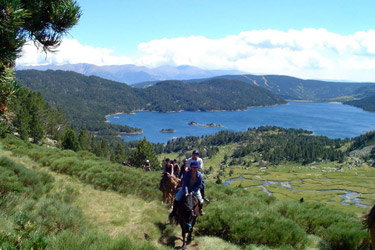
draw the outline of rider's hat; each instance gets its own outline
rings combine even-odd
[[[190,163],[190,167],[197,168],[201,168],[201,166],[197,161],[193,161]]]
[[[195,154],[199,155],[199,151],[197,150],[195,150],[191,153],[194,154]]]

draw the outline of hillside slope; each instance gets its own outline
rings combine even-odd
[[[48,102],[55,106],[60,107],[75,126],[81,127],[85,126],[93,131],[104,124],[104,115],[120,112],[128,113],[135,110],[145,110],[166,112],[184,109],[191,110],[214,110],[218,109],[229,110],[244,109],[250,106],[260,106],[281,104],[286,102],[269,91],[237,81],[218,79],[213,79],[198,85],[194,83],[185,83],[178,81],[166,81],[146,89],[134,89],[125,84],[94,77],[88,77],[74,72],[58,71],[46,71],[26,70],[16,72],[17,79],[24,85],[35,91],[40,91]]]
[[[147,109],[162,112],[184,110],[198,110],[202,111],[217,110],[231,110],[246,109],[252,106],[267,106],[287,103],[276,95],[271,92],[258,87],[252,86],[240,81],[221,79],[212,79],[198,83],[187,83],[179,81],[168,81],[160,82],[151,87],[144,89],[133,89],[145,100],[147,100]]]
[[[283,98],[297,100],[325,100],[345,96],[357,95],[361,88],[365,91],[366,88],[375,88],[375,83],[340,82],[335,82],[316,80],[306,80],[294,77],[279,75],[253,75],[247,74],[245,75],[225,75],[216,77],[214,78],[219,78],[243,81],[254,86],[258,86],[269,90]],[[157,82],[150,82],[138,83],[133,85],[132,87],[141,88],[152,86]],[[208,79],[193,79],[191,80],[186,80],[186,82],[202,82]]]
[[[346,104],[358,107],[363,109],[367,111],[374,112],[375,112],[375,95],[371,95],[373,96],[368,96],[361,99],[357,100],[348,101],[344,102]]]
[[[1,141],[6,150],[11,150],[15,159],[21,159],[23,164],[32,165],[35,172],[45,168],[49,175],[53,175],[58,182],[67,183],[72,187],[67,189],[70,195],[65,197],[63,192],[58,196],[69,201],[71,205],[78,206],[77,214],[83,213],[88,219],[92,227],[106,234],[115,235],[127,235],[137,241],[145,232],[152,243],[163,245],[175,240],[174,233],[179,233],[179,227],[176,232],[162,221],[166,214],[166,210],[157,203],[161,194],[156,188],[159,178],[158,173],[148,172],[110,163],[87,152],[80,152],[64,151],[28,144],[17,139],[11,135]],[[313,249],[319,246],[336,249],[357,249],[368,235],[362,228],[358,218],[352,214],[334,210],[323,204],[293,201],[280,201],[261,192],[248,191],[242,188],[225,187],[224,185],[207,182],[207,195],[211,200],[211,204],[206,206],[206,216],[200,217],[196,229],[196,235],[213,237],[209,238],[196,237],[198,244],[211,244],[205,247],[199,245],[197,249],[209,249],[215,246],[219,249],[229,248],[233,246],[222,240],[234,243],[241,248],[263,246],[275,249],[295,248],[304,249]],[[59,235],[60,245],[55,249],[60,249],[64,240],[69,242],[70,246],[80,244],[79,233],[69,232],[70,238],[65,238],[66,234]],[[138,247],[144,249],[152,248],[149,242],[148,244]],[[8,180],[3,178],[2,184],[7,184]],[[60,213],[59,217],[64,218],[64,213]],[[103,191],[94,191],[94,187]],[[130,207],[124,202],[131,202]],[[95,244],[101,243],[95,240]]]

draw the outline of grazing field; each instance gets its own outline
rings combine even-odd
[[[304,201],[324,203],[337,209],[354,212],[358,215],[368,211],[369,206],[375,204],[375,172],[375,168],[363,164],[356,166],[347,162],[341,164],[333,162],[305,165],[295,164],[288,164],[276,166],[268,166],[264,167],[256,166],[251,167],[239,166],[226,166],[220,175],[220,179],[227,185],[234,187],[241,187],[256,192],[263,192],[267,191],[274,196],[282,200],[300,200],[302,197]],[[207,177],[215,179],[220,171],[217,167],[214,172]],[[206,166],[215,165],[210,162],[218,162],[218,158],[205,161]]]

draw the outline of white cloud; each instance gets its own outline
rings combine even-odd
[[[60,52],[55,55],[48,55],[45,62],[45,54],[36,54],[32,46],[25,47],[25,55],[18,60],[17,64],[47,64],[51,63],[58,64],[83,62],[101,65],[133,63],[139,65],[154,67],[162,65],[190,65],[208,69],[234,69],[257,74],[280,74],[291,75],[304,78],[335,79],[366,81],[375,81],[375,30],[361,31],[348,35],[342,35],[330,32],[325,29],[317,29],[307,29],[282,31],[276,30],[260,30],[246,31],[236,35],[231,35],[218,39],[210,39],[203,36],[194,36],[155,40],[139,44],[138,49],[141,56],[137,58],[133,58],[114,56],[113,50],[82,45],[76,40],[65,39],[59,48]]]
[[[113,50],[99,47],[94,47],[87,45],[83,45],[75,39],[63,39],[61,44],[54,53],[44,53],[41,49],[37,49],[33,42],[29,42],[23,47],[22,56],[16,60],[17,65],[40,65],[53,64],[58,65],[65,64],[88,63],[98,65],[108,65],[131,64],[134,62],[128,57],[115,56]]]
[[[368,81],[375,81],[375,31],[373,30],[359,32],[346,36],[330,32],[324,29],[304,29],[300,30],[279,31],[275,30],[256,30],[243,32],[237,35],[232,35],[219,39],[210,39],[200,36],[195,36],[156,40],[139,44],[138,48],[144,56],[136,60],[137,64],[154,67],[164,64],[172,64],[176,65],[187,64],[209,69],[236,69],[252,73],[283,74],[307,78],[334,79],[342,79]]]

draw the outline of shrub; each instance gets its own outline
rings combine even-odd
[[[208,185],[207,191],[207,195],[213,203],[206,207],[206,215],[200,218],[197,226],[201,234],[220,237],[226,240],[243,246],[252,244],[288,248],[301,248],[307,244],[307,234],[312,234],[321,238],[333,249],[357,249],[364,238],[368,237],[366,232],[361,229],[361,225],[359,220],[354,214],[337,211],[332,209],[326,205],[306,202],[302,203],[291,201],[278,201],[274,197],[261,193],[251,193],[242,189],[225,187],[222,185]]]

